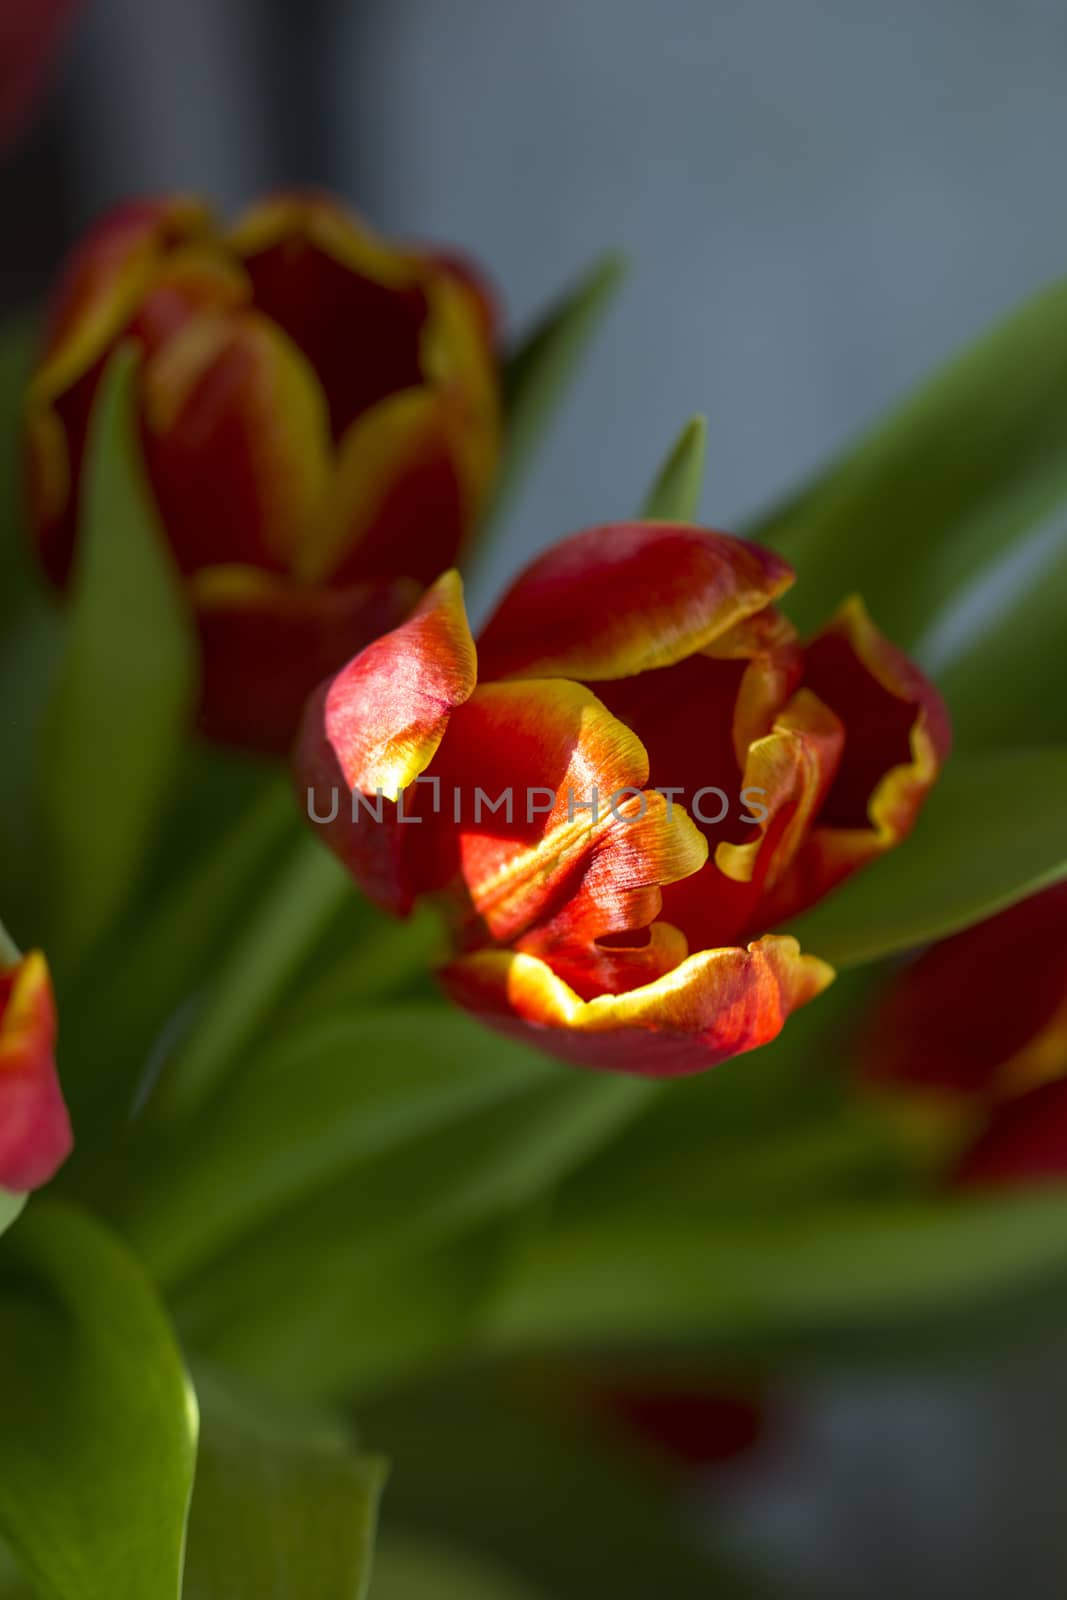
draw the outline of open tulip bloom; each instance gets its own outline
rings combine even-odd
[[[585,529],[539,553],[472,634],[459,573],[490,538],[619,274],[606,260],[510,348],[480,273],[452,251],[390,244],[329,196],[288,192],[224,227],[198,201],[170,196],[120,206],[75,249],[41,327],[0,331],[0,1592],[66,1600],[352,1600],[355,1595],[532,1593],[564,1600],[698,1600],[721,1586],[663,1501],[662,1483],[748,1442],[777,1372],[797,1354],[980,1347],[985,1330],[1061,1318],[1067,1277],[1067,705],[1062,696],[1067,559],[1044,530],[1067,487],[1067,281],[1026,307],[744,538],[698,526],[704,424],[686,426],[635,519]],[[372,1537],[385,1473],[378,1449],[396,1461],[378,1570]],[[452,1542],[513,1568],[497,1582]],[[4,469],[22,454],[21,496]]]
[[[405,913],[421,893],[447,896],[457,952],[442,975],[448,993],[483,1019],[579,1064],[661,1076],[696,1072],[775,1038],[789,1014],[815,997],[834,977],[826,963],[773,930],[907,834],[949,748],[948,719],[935,689],[877,631],[853,600],[805,647],[773,603],[793,582],[790,567],[774,554],[720,533],[673,523],[635,523],[592,528],[555,546],[518,577],[474,645],[455,572],[440,579],[406,623],[362,652],[310,701],[296,758],[310,812],[365,892],[390,911]]]

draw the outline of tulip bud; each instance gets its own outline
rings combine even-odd
[[[0,966],[0,1188],[19,1193],[45,1185],[69,1154],[72,1144],[70,1124],[60,1090],[54,1059],[56,1028],[55,1008],[47,965],[40,953],[32,953],[11,966]]]
[[[123,338],[140,346],[139,408],[143,449],[160,516],[199,627],[202,646],[202,726],[213,739],[270,752],[286,750],[307,693],[373,638],[405,617],[424,586],[463,555],[485,504],[499,453],[499,392],[491,301],[472,269],[436,252],[393,247],[328,197],[308,194],[269,198],[224,232],[201,203],[180,197],[129,204],[103,219],[75,251],[52,302],[45,343],[28,395],[27,434],[31,518],[46,569],[57,584],[65,584],[77,554],[79,489],[91,409],[106,360]]]

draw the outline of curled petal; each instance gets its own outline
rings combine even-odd
[[[315,688],[371,642],[399,625],[419,601],[419,585],[405,579],[376,580],[336,589],[309,588],[255,567],[204,568],[189,580],[201,644],[201,726],[207,737],[227,745],[283,757],[291,746],[307,698]]]
[[[771,894],[786,874],[808,836],[813,818],[818,814],[838,770],[845,734],[839,718],[808,690],[800,690],[779,715],[771,732],[751,745],[743,776],[742,792],[763,813],[750,838],[741,844],[722,840],[716,848],[715,866],[733,884],[744,886],[747,892],[730,900],[735,914],[743,905],[747,910],[740,927],[746,927],[754,917],[765,920],[757,907],[763,897]]]
[[[483,685],[453,719],[448,738],[430,772],[441,784],[441,816],[436,832],[453,860],[438,867],[437,879],[458,875],[481,930],[498,942],[516,939],[538,924],[549,944],[561,939],[587,944],[599,936],[647,925],[659,911],[660,885],[697,869],[706,856],[705,842],[680,809],[671,817],[662,795],[644,793],[649,761],[639,739],[584,686],[557,679]],[[491,813],[487,806],[504,795],[504,805]]]
[[[321,832],[368,896],[387,909],[405,914],[411,907],[416,887],[404,862],[405,840],[426,830],[402,823],[395,802],[429,765],[455,712],[473,693],[477,677],[477,658],[465,612],[459,575],[449,571],[428,591],[407,621],[371,644],[309,699],[296,745],[295,768],[299,784],[313,804],[315,818],[330,818]],[[349,795],[374,796],[384,808],[381,820],[359,806],[349,810]],[[339,794],[340,812],[332,815]]]
[[[860,600],[853,597],[806,650],[803,683],[839,717],[845,728],[845,745],[837,775],[809,837],[765,910],[769,920],[780,921],[809,907],[860,866],[884,853],[908,835],[952,745],[948,714],[937,690],[872,624]]]
[[[315,544],[329,472],[329,438],[323,399],[313,373],[290,342],[257,313],[206,314],[190,321],[147,362],[143,378],[145,445],[148,465],[164,522],[179,565],[187,572],[206,566],[245,563],[285,571],[298,570]]]
[[[802,955],[795,939],[773,935],[742,948],[711,950],[692,955],[664,977],[620,996],[606,994],[585,1002],[544,962],[533,956],[502,951],[485,951],[463,957],[446,968],[442,980],[451,997],[500,1031],[521,1037],[560,1058],[584,1066],[658,1077],[692,1074],[774,1039],[789,1014],[819,994],[834,977],[832,969],[815,957]]]
[[[676,663],[714,643],[746,618],[763,610],[794,581],[792,570],[775,554],[731,536],[680,523],[619,523],[590,529],[561,541],[530,565],[509,590],[479,638],[483,678],[566,676],[589,682],[618,679]]]
[[[59,1087],[54,1058],[56,1027],[55,1008],[47,965],[40,953],[31,953],[14,967],[0,968],[0,1187],[20,1193],[44,1185],[67,1157],[72,1146],[70,1123]]]
[[[895,979],[871,1018],[860,1049],[865,1080],[882,1088],[896,1087],[959,1100],[984,1102],[1022,1093],[1056,1077],[1067,1076],[1067,883],[1061,883],[1021,902],[994,917],[930,948]]]
[[[732,721],[734,748],[739,768],[744,768],[750,744],[770,732],[776,718],[799,683],[803,665],[803,654],[796,631],[789,620],[771,606],[743,621],[705,647],[705,654],[715,659],[744,662],[745,666],[736,699]]]

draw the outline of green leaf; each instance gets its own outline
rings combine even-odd
[[[388,1292],[399,1262],[518,1219],[638,1113],[655,1087],[640,1079],[572,1073],[487,1033],[455,1012],[423,1012],[420,1035],[397,1014],[381,1022],[380,1047],[303,1059],[299,1052],[267,1074],[262,1111],[252,1109],[261,1076],[248,1064],[245,1124],[233,1104],[221,1106],[222,1126],[236,1130],[253,1153],[245,1166],[224,1133],[216,1146],[204,1127],[210,1151],[195,1181],[195,1199],[208,1209],[204,1225],[191,1218],[193,1192],[174,1203],[165,1179],[151,1196],[135,1190],[124,1223],[155,1267],[167,1274],[182,1328],[209,1357],[279,1384],[297,1368],[301,1385],[349,1381],[349,1351],[359,1343],[358,1366],[372,1369],[382,1346],[395,1341],[397,1320],[418,1297],[402,1294],[402,1308],[378,1319],[378,1294]],[[165,1170],[180,1185],[178,1151]],[[456,1319],[447,1306],[441,1319],[449,1338]],[[314,1348],[315,1360],[295,1361],[291,1352]],[[188,1280],[178,1271],[203,1262]],[[446,1283],[439,1299],[456,1298]],[[368,1073],[365,1100],[357,1084]],[[471,1281],[482,1276],[476,1260]]]
[[[977,753],[951,760],[930,796],[910,838],[873,865],[861,871],[788,927],[804,947],[839,967],[869,961],[945,937],[987,917],[1067,875],[1067,749]]]
[[[912,646],[975,572],[1039,522],[1067,492],[1067,279],[1037,295],[939,372],[797,498],[750,530],[753,537],[782,551],[798,570],[798,581],[787,606],[804,631],[812,628],[848,593],[861,592],[880,626],[901,645]]]
[[[140,916],[125,923],[75,988],[69,1013],[77,1024],[64,1035],[64,1087],[79,1137],[75,1160],[112,1135],[117,1122],[127,1119],[136,1106],[138,1090],[147,1091],[146,1079],[169,1030],[234,940],[238,926],[248,917],[250,898],[280,854],[299,834],[299,822],[287,783],[272,777],[257,798],[209,849],[196,858],[189,847],[182,855],[183,871],[168,891],[155,894]]]
[[[377,1394],[424,1370],[458,1357],[476,1340],[482,1307],[512,1256],[519,1229],[509,1218],[453,1240],[368,1258],[356,1250],[334,1249],[332,1262],[324,1252],[311,1263],[280,1251],[270,1272],[249,1285],[254,1298],[236,1325],[209,1281],[177,1296],[177,1316],[185,1339],[212,1359],[238,1368],[250,1378],[303,1401],[325,1402]]]
[[[616,253],[602,258],[541,320],[508,359],[504,374],[505,448],[496,488],[493,514],[495,518],[513,494],[565,394],[603,318],[619,290],[626,271],[626,260]]]
[[[642,508],[641,518],[651,520],[694,521],[698,513],[703,486],[707,441],[707,419],[698,413],[686,424],[654,481]]]
[[[142,1176],[125,1194],[124,1227],[158,1280],[171,1285],[238,1241],[338,1181],[360,1163],[462,1122],[481,1110],[505,1103],[559,1077],[557,1067],[533,1050],[501,1040],[457,1012],[424,1005],[321,1017],[285,1032],[253,1056],[231,1077],[189,1136],[147,1146],[141,1158]]]
[[[985,608],[977,608],[977,623],[956,629],[958,639],[944,640],[936,630],[923,653],[924,664],[931,665],[950,709],[955,744],[962,749],[1022,746],[1031,743],[1067,743],[1067,695],[1049,692],[1050,686],[1067,682],[1067,630],[1063,627],[1067,606],[1067,531],[1059,527],[1051,538],[1046,534],[1034,541],[1022,577],[998,570],[989,575]]]
[[[107,1232],[77,1209],[39,1197],[0,1244],[0,1416],[3,1420],[0,1484],[0,1531],[44,1600],[179,1600],[185,1520],[193,1478],[197,1409],[166,1317],[138,1264]]]
[[[27,1198],[24,1193],[15,1193],[0,1187],[0,1236],[18,1219],[22,1212]]]
[[[203,1418],[195,1488],[189,1522],[189,1546],[183,1600],[352,1600],[364,1600],[370,1578],[378,1503],[385,1476],[383,1461],[355,1453],[344,1441],[320,1430],[306,1431],[286,1417],[279,1420],[242,1395],[198,1379]]]
[[[416,1538],[393,1538],[379,1545],[369,1600],[548,1600],[542,1591],[536,1591],[495,1564],[436,1541]]]
[[[188,1035],[168,1063],[152,1101],[152,1116],[179,1121],[190,1117],[205,1102],[248,1047],[276,1003],[279,992],[298,970],[311,946],[352,892],[351,880],[337,860],[310,836],[301,835],[290,849],[243,934],[236,938],[213,978]]]
[[[173,565],[160,530],[138,456],[133,414],[134,354],[123,349],[111,361],[94,408],[87,457],[87,472],[65,652],[44,735],[41,802],[53,855],[51,891],[62,911],[60,948],[66,957],[79,959],[122,906],[156,824],[190,719],[195,691],[197,652]]]
[[[957,1331],[971,1324],[978,1339],[983,1313],[1040,1285],[1067,1285],[1067,1195],[1062,1188],[979,1198],[941,1195],[808,1205],[785,1204],[771,1215],[679,1208],[670,1219],[661,1210],[643,1224],[629,1212],[621,1222],[602,1217],[546,1231],[533,1240],[497,1301],[489,1335],[504,1346],[698,1340],[707,1357],[778,1360],[811,1341],[824,1357],[858,1348],[864,1339],[951,1321]]]

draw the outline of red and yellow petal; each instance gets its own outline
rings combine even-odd
[[[76,533],[75,489],[80,473],[93,399],[106,359],[121,336],[135,332],[132,325],[147,295],[172,268],[176,256],[220,263],[221,257],[212,241],[210,212],[195,199],[179,196],[135,202],[111,211],[91,230],[71,257],[52,300],[42,351],[26,394],[26,472],[29,512],[49,576],[59,585],[67,580]]]
[[[743,789],[767,813],[751,839],[738,845],[723,840],[716,849],[716,864],[726,876],[745,884],[758,878],[766,888],[773,888],[790,864],[833,783],[839,767],[846,734],[840,719],[808,689],[800,690],[778,715],[770,732],[749,748],[742,779]]]
[[[742,948],[711,950],[692,955],[667,975],[620,996],[605,994],[585,1002],[538,957],[506,951],[483,951],[458,959],[445,969],[442,982],[451,997],[491,1026],[532,1043],[548,1053],[581,1066],[659,1077],[693,1074],[774,1039],[790,1013],[817,996],[833,980],[833,970],[816,958],[801,954],[795,939],[774,935]]]
[[[1067,1078],[1056,1079],[999,1106],[957,1165],[950,1180],[955,1187],[974,1188],[1030,1187],[1067,1183]]]
[[[325,690],[320,735],[328,744],[349,787],[371,795],[380,789],[391,802],[426,769],[441,741],[453,713],[471,697],[477,681],[477,657],[464,606],[461,578],[452,570],[437,580],[405,623],[369,646],[332,680]]]
[[[817,818],[814,829],[766,908],[771,921],[781,921],[811,906],[856,869],[906,839],[950,751],[951,733],[947,711],[934,685],[874,627],[859,599],[853,597],[806,650],[803,682],[845,725],[845,746],[837,775]]]
[[[799,684],[803,668],[803,652],[795,629],[789,620],[771,606],[741,622],[707,646],[704,653],[715,659],[741,662],[745,665],[733,712],[732,727],[735,754],[740,768],[744,768],[751,743],[769,733],[776,718]]]
[[[777,555],[729,535],[675,522],[620,523],[589,529],[560,542],[531,564],[507,593],[479,638],[483,680],[513,677],[567,677],[590,682],[619,679],[672,664],[707,648],[747,618],[763,610],[793,582],[793,571]]]
[[[468,509],[445,402],[428,388],[406,390],[387,398],[353,423],[339,447],[321,543],[310,554],[315,566],[304,573],[308,580],[341,583],[361,578],[402,575],[427,583],[455,563],[469,525]]]
[[[330,466],[328,429],[324,401],[314,376],[303,357],[276,328],[255,312],[207,313],[190,320],[147,361],[143,376],[144,438],[147,462],[164,524],[180,567],[187,572],[214,565],[249,564],[284,572],[299,570],[319,539]]]
[[[861,1046],[864,1080],[874,1085],[970,1102],[986,1102],[1021,1093],[1052,1079],[1067,1076],[1067,883],[1061,883],[1021,902],[994,917],[930,948],[899,974],[870,1018]]]
[[[317,828],[368,896],[386,909],[405,915],[420,887],[404,859],[406,841],[427,831],[422,824],[404,825],[394,804],[426,769],[442,741],[452,715],[473,694],[477,677],[476,652],[465,613],[460,575],[449,571],[428,591],[406,622],[373,642],[312,696],[305,710],[295,752],[296,779],[318,818],[332,818]],[[372,797],[384,807],[381,822],[365,808],[348,806],[352,794]]]
[[[421,337],[430,311],[419,263],[410,253],[394,249],[372,232],[356,215],[325,194],[297,192],[272,197],[245,214],[230,233],[230,245],[243,262],[253,284],[256,306],[288,334],[315,370],[327,396],[334,440],[341,440],[355,418],[392,393],[422,384]]]
[[[662,795],[644,793],[649,761],[640,740],[585,687],[562,679],[483,685],[452,720],[449,734],[430,772],[441,784],[441,816],[435,830],[440,850],[453,853],[437,870],[439,880],[458,875],[478,927],[496,942],[512,941],[539,924],[546,940],[588,943],[599,936],[646,926],[659,911],[661,885],[695,870],[705,860],[706,844],[684,813],[676,807],[672,818]],[[477,787],[494,802],[503,793],[511,802],[494,813],[477,800]]]
[[[419,601],[419,586],[408,580],[374,580],[338,589],[308,588],[258,568],[240,567],[204,568],[189,580],[200,640],[201,668],[200,728],[217,743],[283,757],[292,745],[306,701],[313,690],[371,642],[398,626]]]
[[[41,1186],[49,1180],[68,1155],[72,1146],[71,1128],[59,1085],[54,1057],[56,1014],[47,964],[40,953],[31,953],[13,967],[0,968],[0,1187],[18,1194]]]
[[[155,200],[135,201],[111,211],[88,233],[70,259],[52,301],[41,359],[30,387],[30,406],[50,403],[87,373],[128,325],[136,309],[171,253],[191,243],[209,239],[212,227],[211,210],[194,198],[178,195]]]

